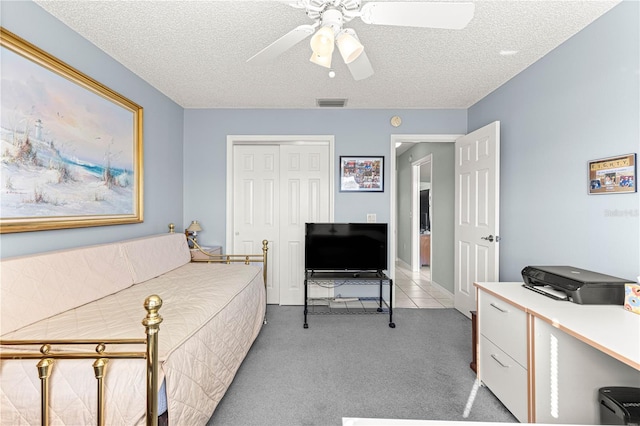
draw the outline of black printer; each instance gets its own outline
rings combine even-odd
[[[640,388],[630,387],[605,387],[599,389],[600,417],[600,424],[605,425],[636,425],[640,424]]]
[[[525,287],[557,299],[565,299],[578,304],[605,304],[624,305],[624,283],[633,283],[633,281],[602,274],[569,266],[527,266],[521,271]],[[558,293],[565,294],[566,298],[557,297]],[[548,292],[543,291],[543,287],[553,289]]]

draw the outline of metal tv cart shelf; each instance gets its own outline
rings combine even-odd
[[[389,328],[396,328],[393,319],[393,280],[383,273],[371,272],[333,272],[305,270],[304,291],[304,328],[308,328],[307,315],[349,314],[383,314],[389,312]],[[314,285],[327,288],[335,288],[342,285],[376,285],[380,288],[378,297],[331,298],[326,297],[314,298],[309,297],[309,287]],[[389,304],[383,299],[383,288],[385,284],[389,286]]]

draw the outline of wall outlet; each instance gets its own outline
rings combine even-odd
[[[376,223],[376,214],[367,214],[367,223]]]

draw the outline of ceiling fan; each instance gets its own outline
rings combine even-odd
[[[360,0],[289,0],[289,6],[305,10],[307,15],[315,23],[300,25],[275,41],[246,61],[261,64],[272,60],[290,48],[313,34],[310,43],[312,50],[310,61],[330,69],[334,48],[337,46],[344,61],[356,81],[370,77],[374,72],[370,62],[354,30],[342,26],[358,16],[366,24],[446,29],[463,29],[474,16],[475,5],[471,2],[437,2],[433,1],[395,2],[369,1],[362,5]]]

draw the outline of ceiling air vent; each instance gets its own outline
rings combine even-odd
[[[347,100],[348,99],[335,98],[333,99],[316,99],[316,105],[319,107],[326,107],[341,108],[346,106]]]

